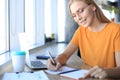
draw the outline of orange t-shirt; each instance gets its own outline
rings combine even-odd
[[[90,66],[94,66],[97,65],[101,67],[108,68],[112,68],[116,66],[115,58],[115,54],[114,53],[119,51],[120,53],[120,25],[112,22],[106,25],[104,29],[98,32],[93,32],[82,26],[79,27],[76,31],[71,41],[71,43],[72,43],[78,47],[79,47],[81,52],[81,56],[84,62],[90,65]]]

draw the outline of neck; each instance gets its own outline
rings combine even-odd
[[[95,17],[92,24],[88,27],[89,30],[94,32],[98,32],[102,30],[105,26],[107,23],[103,23],[101,22]]]

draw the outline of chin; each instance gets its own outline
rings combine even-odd
[[[90,25],[87,24],[80,24],[85,28],[86,28]]]
[[[86,20],[86,22],[82,24],[80,22],[79,25],[81,25],[85,28],[86,28],[90,25],[89,24]]]

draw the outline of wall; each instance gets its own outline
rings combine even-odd
[[[119,12],[116,17],[117,17],[117,21],[120,22],[120,12]],[[118,2],[118,7],[120,10],[120,0],[118,0],[117,4]]]
[[[66,20],[65,27],[65,42],[67,42],[68,43],[71,39],[75,31],[78,27],[78,25],[77,24],[71,16],[69,12],[68,4],[69,0],[66,0],[66,7],[65,5],[66,11],[66,15],[65,22]]]

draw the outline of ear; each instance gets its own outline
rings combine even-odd
[[[93,5],[91,5],[93,11],[97,10],[95,9],[97,8]]]

